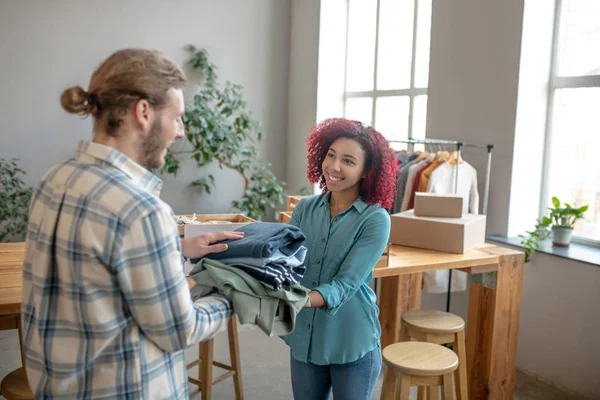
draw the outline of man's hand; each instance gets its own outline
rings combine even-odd
[[[244,232],[222,231],[221,232],[209,233],[189,238],[185,238],[181,239],[183,256],[190,259],[200,258],[208,254],[226,251],[228,247],[226,244],[219,244],[213,245],[213,243],[229,239],[236,240],[242,239],[244,236]]]

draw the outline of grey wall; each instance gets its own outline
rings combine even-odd
[[[311,127],[316,123],[317,105],[318,48],[319,38],[319,28],[320,0],[292,0],[292,11],[290,35],[290,66],[288,112],[289,123],[288,127],[286,155],[287,162],[286,177],[291,192],[296,193],[301,187],[309,185],[306,175],[306,147],[305,142]]]
[[[63,112],[58,97],[67,86],[78,84],[87,88],[91,74],[100,62],[117,49],[128,47],[146,47],[160,49],[181,66],[188,58],[183,46],[190,43],[205,47],[220,70],[220,77],[243,85],[250,106],[264,124],[267,137],[260,147],[263,157],[273,163],[273,170],[280,179],[285,179],[285,151],[286,147],[290,0],[188,0],[166,1],[161,0],[93,1],[57,0],[0,1],[0,157],[18,157],[28,173],[28,183],[35,184],[47,168],[72,155],[78,139],[91,139],[91,122]],[[242,180],[233,172],[221,172],[215,165],[200,171],[190,163],[184,163],[184,173],[176,178],[166,177],[163,198],[178,212],[228,212],[231,201],[242,193]],[[211,196],[201,196],[187,185],[191,181],[212,171],[218,180],[217,188]]]

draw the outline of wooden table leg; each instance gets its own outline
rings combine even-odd
[[[416,274],[404,275],[381,278],[380,301],[380,312],[379,319],[382,330],[381,341],[382,348],[399,341],[400,329],[400,319],[403,313],[412,309],[419,309],[421,300],[422,272]]]
[[[500,256],[500,261],[497,273],[496,289],[488,288],[473,282],[470,287],[470,292],[467,334],[467,362],[469,386],[469,399],[473,400],[482,399],[512,399],[515,381],[517,345],[524,265],[524,257],[523,253],[501,248],[494,248],[493,253]]]

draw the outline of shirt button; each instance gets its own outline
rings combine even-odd
[[[308,323],[307,328],[310,329],[311,325],[309,324]]]
[[[317,283],[316,282],[312,282],[313,287],[314,286],[317,286]]]
[[[316,261],[316,264],[320,264],[320,260],[318,258]]]
[[[334,219],[333,217],[333,222],[337,222],[337,217],[335,217]]]
[[[321,240],[323,243],[326,242],[326,238],[322,238]]]

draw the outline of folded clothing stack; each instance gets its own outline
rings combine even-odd
[[[196,298],[215,289],[231,301],[235,312],[241,324],[255,324],[268,335],[287,335],[293,331],[297,314],[308,302],[308,290],[299,284],[305,270],[304,261],[307,250],[303,245],[306,236],[296,227],[286,224],[257,222],[240,227],[236,230],[245,232],[245,238],[238,240],[227,240],[219,243],[226,243],[229,249],[224,252],[211,254],[200,259],[191,260],[193,267],[188,274],[197,284],[192,290],[192,295]]]
[[[294,330],[297,313],[307,304],[309,290],[298,284],[290,286],[284,290],[273,290],[239,268],[214,260],[204,258],[198,262],[190,272],[190,277],[199,285],[203,287],[214,287],[231,302],[240,324],[254,324],[269,336],[276,336],[287,335]]]
[[[211,254],[206,257],[240,269],[269,287],[276,290],[299,283],[305,272],[304,260],[307,250],[303,245],[305,237],[299,228],[289,224],[258,222],[239,227],[236,231],[245,232],[245,237],[238,240],[227,240],[220,242],[228,245],[228,249],[224,252]],[[193,259],[192,264],[196,264],[202,259]]]

